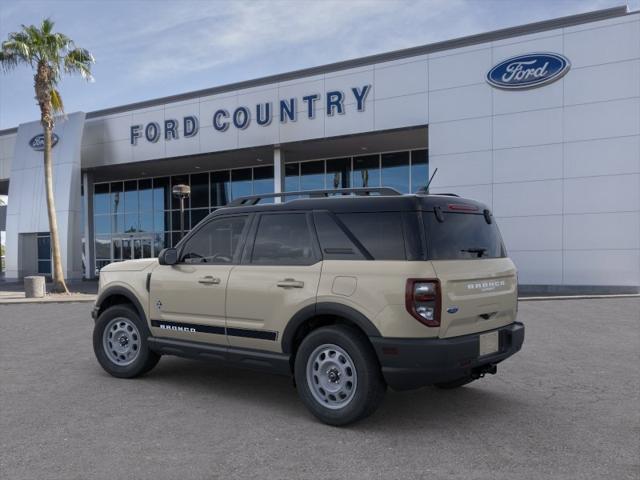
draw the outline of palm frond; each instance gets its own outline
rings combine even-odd
[[[89,81],[93,81],[91,70],[91,66],[95,61],[94,57],[88,50],[81,48],[75,48],[67,53],[67,54],[64,58],[64,68],[66,73],[78,73],[85,79]]]
[[[64,107],[62,99],[60,94],[58,90],[52,87],[51,92],[51,101],[54,114],[55,113],[64,113]]]

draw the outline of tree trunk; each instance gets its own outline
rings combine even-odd
[[[44,129],[44,165],[45,187],[52,254],[53,270],[53,292],[69,293],[65,281],[62,266],[57,220],[54,197],[53,186],[52,159],[52,132],[54,123],[53,110],[51,99],[51,82],[52,70],[43,62],[39,62],[34,84],[36,96],[41,112],[41,123]]]
[[[53,286],[52,291],[60,293],[69,293],[65,281],[63,272],[57,221],[53,188],[52,160],[51,158],[52,128],[47,125],[44,128],[45,145],[44,156],[45,188],[46,192],[48,216],[50,231],[53,267]]]

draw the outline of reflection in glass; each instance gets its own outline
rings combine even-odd
[[[315,161],[313,162],[305,162],[301,163],[301,190],[309,190],[324,189],[324,176],[325,174],[324,161]]]
[[[94,185],[94,191],[93,206],[94,214],[106,214],[110,213],[110,207],[109,184],[107,183],[103,184],[98,184]]]
[[[118,238],[114,238],[112,241],[113,247],[113,261],[117,261],[122,259],[122,239]]]
[[[172,188],[177,185],[183,184],[184,185],[189,185],[189,175],[180,175],[176,176],[171,176],[171,186]],[[176,209],[180,209],[180,199],[175,197],[171,193],[171,202],[172,208]],[[186,198],[184,202],[184,209],[190,208],[190,198]]]
[[[380,178],[379,155],[367,155],[369,156],[354,157],[353,162],[353,177],[352,184],[354,188],[373,187],[380,187]]]
[[[211,172],[211,206],[223,206],[227,204],[230,198],[230,171]]]
[[[121,217],[124,210],[123,207],[123,182],[111,182],[111,213],[116,217]]]
[[[95,236],[95,255],[97,259],[111,259],[110,242],[110,236]]]
[[[409,193],[409,152],[397,152],[395,153],[390,153],[382,154],[381,158],[382,168],[382,181],[381,179],[382,186],[394,188],[402,193]]]
[[[187,229],[192,229],[209,214],[209,210],[207,209],[192,209],[190,212],[190,216],[191,220],[190,223],[190,227],[186,226]]]
[[[137,186],[137,180],[124,182],[124,212],[136,212],[139,210],[139,206]]]
[[[299,172],[300,164],[298,163],[285,164],[285,191],[287,192],[300,191],[300,181]]]
[[[96,235],[105,234],[109,234],[111,231],[111,215],[94,215],[94,230]]]
[[[146,232],[153,232],[154,230],[153,224],[154,220],[154,212],[140,212],[139,217],[139,231]]]
[[[158,211],[168,209],[170,208],[171,202],[170,183],[168,177],[164,177],[160,178],[153,178],[153,206],[154,210]]]
[[[252,172],[250,168],[245,169],[239,169],[231,171],[232,190],[232,198],[235,199],[240,197],[247,196],[252,194]]]
[[[191,174],[191,208],[196,208],[209,207],[209,173]]]
[[[124,218],[124,233],[133,233],[138,231],[139,229],[138,213],[137,211],[134,213],[125,213]]]
[[[411,152],[411,192],[415,193],[421,188],[426,186],[429,180],[428,161],[428,150],[416,150]]]
[[[153,220],[154,224],[153,227],[153,231],[157,232],[161,232],[166,230],[170,230],[170,221],[168,212],[161,211],[157,211],[153,213]]]
[[[274,171],[273,166],[266,166],[253,169],[253,194],[260,194],[273,193],[274,189]],[[260,203],[272,203],[273,199],[266,199]]]
[[[153,211],[153,200],[152,179],[144,179],[138,181],[139,207],[140,211]]]
[[[330,189],[349,188],[350,184],[351,158],[343,158],[341,159],[337,159],[327,160],[326,165],[326,188]]]

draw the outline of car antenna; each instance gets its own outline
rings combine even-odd
[[[425,191],[428,195],[429,193],[429,187],[436,174],[438,170],[436,167],[428,182],[425,188]]]

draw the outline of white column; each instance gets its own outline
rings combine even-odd
[[[84,279],[93,279],[95,276],[95,270],[93,254],[94,249],[93,226],[93,194],[93,182],[89,173],[83,171],[82,178],[84,195],[83,198],[83,218],[84,230],[83,235],[85,240],[84,247],[84,256],[85,268]]]
[[[284,153],[281,149],[279,145],[274,147],[274,193],[280,193],[284,192],[285,188],[284,182],[285,180],[285,164]],[[279,197],[275,197],[275,203],[281,203],[282,199]]]

